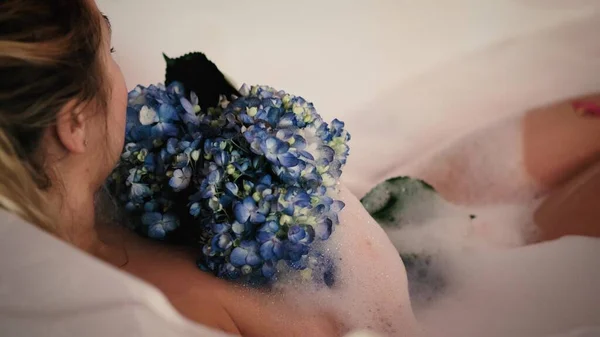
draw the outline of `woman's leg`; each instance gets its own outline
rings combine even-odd
[[[598,161],[585,171],[560,186],[552,191],[536,211],[534,219],[539,229],[538,241],[545,241],[559,238],[566,235],[579,235],[596,237],[600,237],[600,161]]]
[[[600,235],[600,224],[594,224],[593,219],[600,219],[600,176],[594,176],[591,167],[600,160],[600,116],[594,114],[599,111],[590,111],[586,114],[574,103],[585,102],[589,108],[600,103],[600,95],[591,95],[527,112],[523,117],[472,134],[425,162],[415,175],[433,185],[443,197],[453,203],[465,205],[488,205],[502,203],[518,203],[536,196],[548,196],[536,212],[535,221],[540,230],[540,240],[547,240],[570,234],[589,235]]]
[[[584,170],[600,158],[600,116],[594,116],[590,110],[587,114],[577,107],[579,102],[588,102],[594,104],[600,104],[600,94],[557,104],[528,112],[523,120],[523,156],[525,168],[530,176],[541,186],[546,189],[556,188]]]

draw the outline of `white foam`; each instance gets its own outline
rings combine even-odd
[[[599,263],[600,245],[597,239],[578,237],[571,237],[538,245],[494,251],[476,251],[469,254],[455,254],[450,257],[453,263],[444,272],[449,282],[448,288],[430,306],[422,308],[416,314],[420,322],[430,330],[432,336],[477,336],[502,337],[506,336],[525,337],[545,336],[578,327],[600,324],[600,295],[597,289],[600,273]]]
[[[388,229],[388,235],[401,253],[416,253],[429,258],[426,266],[417,266],[427,272],[427,276],[418,276],[409,269],[409,274],[420,286],[411,285],[413,306],[417,320],[433,337],[534,337],[558,334],[586,336],[597,330],[583,328],[600,326],[600,259],[600,239],[580,237],[568,237],[540,244],[526,245],[535,231],[532,214],[540,202],[532,197],[537,193],[527,183],[501,185],[509,177],[519,177],[518,182],[524,182],[523,166],[515,165],[521,155],[519,146],[507,146],[507,152],[496,156],[480,155],[490,151],[494,144],[511,144],[494,137],[483,141],[460,141],[450,152],[450,157],[458,155],[463,160],[476,159],[466,165],[469,169],[461,172],[468,193],[477,193],[477,199],[485,200],[486,206],[473,208],[448,205],[438,200],[420,200],[407,213],[428,210],[433,217],[414,215],[413,219],[427,219],[426,221],[405,223],[398,229]],[[449,155],[441,153],[422,166],[435,166],[437,172],[445,173],[457,168],[443,163]],[[505,194],[500,205],[493,195],[500,191]],[[476,136],[483,137],[494,133],[479,132]],[[468,214],[477,214],[476,219],[470,221]],[[517,128],[519,123],[510,123],[513,127]],[[530,191],[522,195],[518,191]]]

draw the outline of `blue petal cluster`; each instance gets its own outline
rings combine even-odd
[[[184,240],[198,245],[202,252],[198,262],[200,267],[224,278],[261,282],[274,280],[283,263],[296,270],[322,268],[313,263],[321,254],[315,247],[314,242],[327,240],[338,223],[338,214],[345,205],[332,197],[349,152],[347,143],[350,138],[341,121],[335,120],[329,125],[322,120],[311,103],[299,97],[265,86],[242,87],[240,97],[222,98],[218,106],[201,112],[195,93],[185,98],[182,84],[174,83],[166,87],[161,85],[146,87],[139,86],[129,93],[125,146],[120,161],[109,182],[112,191],[132,217],[139,232],[152,238],[162,240]]]

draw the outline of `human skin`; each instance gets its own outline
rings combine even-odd
[[[482,206],[507,203],[523,203],[534,198],[542,200],[534,214],[537,234],[531,237],[531,243],[555,239],[567,235],[600,236],[600,226],[593,221],[600,216],[599,198],[600,194],[598,167],[600,159],[600,116],[584,115],[573,107],[574,102],[586,102],[600,105],[600,94],[591,94],[548,105],[526,112],[522,116],[495,127],[469,135],[424,163],[415,175],[433,185],[440,195],[452,203],[468,206]]]
[[[549,191],[546,198],[535,212],[534,219],[540,231],[537,240],[542,241],[555,239],[568,235],[578,235],[600,237],[600,169],[600,116],[580,114],[575,111],[573,102],[582,101],[596,104],[600,104],[600,95],[596,94],[557,104],[531,112],[524,118],[524,163],[529,174],[542,186]]]
[[[406,273],[402,262],[386,234],[369,215],[354,195],[341,185],[339,197],[347,205],[340,215],[340,223],[324,247],[338,262],[335,285],[331,287],[315,287],[311,284],[293,282],[271,289],[252,289],[218,279],[207,273],[200,271],[194,263],[196,255],[193,250],[169,246],[144,239],[126,231],[116,235],[114,227],[105,227],[104,241],[116,242],[120,240],[122,246],[126,247],[128,258],[122,269],[151,283],[164,293],[178,311],[189,319],[223,331],[246,336],[340,336],[353,330],[366,328],[379,332],[384,336],[416,336],[418,327],[412,311],[408,293]]]

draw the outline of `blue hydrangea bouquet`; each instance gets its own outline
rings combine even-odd
[[[139,233],[154,239],[186,244],[198,249],[198,267],[223,278],[258,284],[273,282],[282,270],[311,270],[313,276],[327,284],[332,282],[332,260],[321,252],[319,243],[328,240],[338,222],[338,215],[345,203],[335,199],[336,186],[349,152],[347,142],[350,138],[341,121],[333,120],[329,125],[323,121],[312,104],[300,97],[266,86],[244,86],[239,90],[213,90],[225,78],[221,75],[211,84],[209,73],[217,68],[202,54],[193,52],[178,59],[167,59],[167,85],[137,86],[129,95],[125,146],[119,163],[109,181],[109,189],[130,216],[133,227]]]

